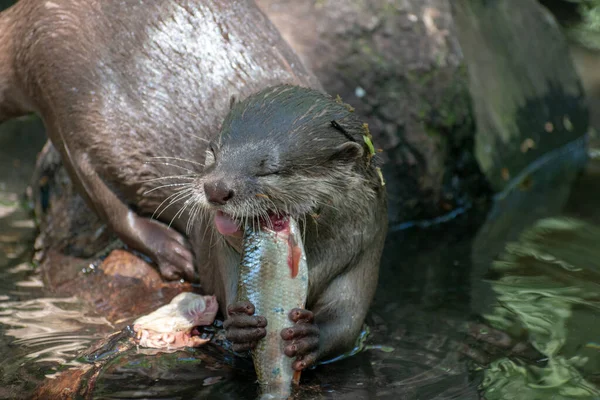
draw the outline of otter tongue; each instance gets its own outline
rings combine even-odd
[[[237,223],[227,215],[218,210],[214,220],[216,228],[222,235],[226,235],[228,236],[233,235],[239,231]]]

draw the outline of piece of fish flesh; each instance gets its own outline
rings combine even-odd
[[[255,307],[255,315],[264,316],[267,320],[267,334],[252,351],[253,360],[263,398],[287,398],[291,393],[292,382],[297,383],[300,374],[292,369],[293,359],[284,354],[284,342],[279,332],[293,324],[287,316],[293,308],[305,308],[308,288],[308,269],[302,240],[297,222],[292,218],[286,217],[273,223],[261,223],[259,228],[246,227],[244,233],[242,259],[239,269],[238,294],[238,301],[250,301]]]
[[[172,299],[170,303],[163,306],[151,313],[136,319],[133,326],[139,346],[162,349],[177,349],[185,347],[198,347],[210,340],[194,334],[193,329],[198,326],[211,325],[214,320],[219,307],[215,296],[204,296],[187,292],[179,294]]]

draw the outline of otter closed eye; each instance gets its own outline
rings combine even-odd
[[[274,149],[269,156],[264,158],[259,162],[257,170],[254,176],[265,176],[279,174],[280,172],[279,158],[277,155],[277,151],[278,150]]]
[[[213,148],[212,145],[208,147],[206,151],[204,165],[204,169],[205,169],[211,166],[215,163],[216,159],[215,153]]]

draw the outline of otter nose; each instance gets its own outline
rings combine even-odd
[[[204,189],[207,200],[212,204],[219,205],[223,205],[227,203],[234,195],[233,189],[232,191],[227,184],[221,180],[216,181],[208,182],[204,182]]]

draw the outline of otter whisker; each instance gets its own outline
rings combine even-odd
[[[248,226],[248,216],[249,215],[245,214],[244,215],[242,218],[242,225],[244,228]],[[257,230],[256,221],[253,219],[250,221],[252,226],[252,230]]]
[[[198,200],[198,196],[194,196],[194,205],[192,209],[188,218],[188,222],[186,225],[186,235],[190,235],[199,215],[201,214],[202,209],[201,204]]]
[[[269,227],[269,223],[271,222],[267,212],[257,204],[256,203],[252,203],[251,213],[253,213],[250,215],[254,215],[253,222],[257,224],[258,225],[257,229],[260,229],[260,224],[262,219]]]
[[[192,180],[197,179],[198,175],[169,175],[171,176],[166,176],[148,179],[146,180],[135,181],[134,183],[147,183],[160,180],[169,179],[183,179]]]
[[[157,207],[151,217],[151,219],[155,219],[155,215],[160,209],[163,204],[174,198],[178,196],[184,191],[187,191],[192,189],[187,188],[189,189],[182,189],[177,191],[170,195],[161,202]]]
[[[202,206],[198,203],[192,217],[192,223],[190,227],[190,231],[189,234],[191,234],[193,228],[195,227],[198,220],[203,220]]]
[[[235,211],[232,216],[234,221],[240,221],[241,224],[244,228],[246,225],[247,221],[246,219],[244,210],[238,211],[236,209],[236,213]]]
[[[187,199],[192,195],[188,193],[189,194],[183,194],[178,197],[180,198],[175,199],[166,206],[161,211],[157,216],[156,218],[159,219],[162,214],[163,213],[172,206],[181,201],[187,201]],[[170,221],[169,226],[171,225],[172,221],[171,219],[171,223]]]
[[[302,240],[304,243],[306,236],[306,232],[307,218],[306,214],[303,214],[302,217]]]
[[[265,209],[261,208],[259,210],[259,217],[266,221],[266,223],[269,229],[272,229],[273,227],[271,217],[270,219],[269,214]]]
[[[153,159],[169,159],[174,160],[191,163],[199,166],[204,167],[204,164],[199,162],[182,158],[177,157],[163,156],[158,156],[156,157],[150,157]]]
[[[155,219],[159,218],[161,214],[175,202],[179,200],[178,198],[194,190],[193,188],[186,188],[188,189],[184,189],[177,191],[169,196],[164,200],[160,203],[154,212],[151,217],[151,219]],[[162,211],[157,215],[156,214],[164,204],[171,200],[171,201],[168,205],[164,207]]]
[[[190,236],[191,229],[194,223],[194,214],[198,206],[197,202],[194,202],[195,199],[191,199],[194,203],[188,215],[188,220],[186,221],[186,225],[185,229],[186,235]]]
[[[197,139],[206,143],[209,143],[210,141],[208,139],[204,138],[201,137],[191,133],[187,133],[191,136]]]
[[[225,243],[226,244],[227,242],[224,236],[218,234],[217,230],[215,229],[210,229],[210,234],[208,250],[209,258],[213,248],[217,246],[221,243]],[[207,226],[208,228],[208,223]]]
[[[180,190],[178,195],[169,202],[158,215],[157,218],[167,209],[178,202],[179,202],[193,195],[192,190]]]
[[[189,205],[192,204],[192,199],[190,199],[188,198],[184,203],[183,207],[179,210],[176,213],[171,220],[168,226],[171,227],[172,223],[183,214]],[[191,194],[187,197],[191,197],[193,195]]]
[[[273,210],[277,210],[277,207],[273,200],[269,197],[271,196],[265,195],[268,196],[264,199],[267,200],[271,205]]]
[[[145,196],[150,193],[155,191],[158,190],[169,187],[186,186],[191,186],[191,184],[189,183],[173,183],[175,184],[171,184],[161,185],[159,186],[149,190],[143,193],[143,196]]]
[[[164,162],[155,162],[147,161],[143,163],[146,164],[156,164],[161,165],[170,166],[174,167],[179,168],[188,172],[191,174],[196,174],[197,172],[188,168],[186,168],[182,166],[176,164]]]
[[[251,203],[245,203],[243,209],[243,216],[244,226],[247,226],[249,222],[250,224],[251,222],[252,229],[255,230],[260,229],[260,227],[257,223],[256,218],[253,218],[254,209],[254,205]]]
[[[242,209],[241,217],[243,221],[242,227],[244,227],[248,225],[248,221],[251,216],[252,216],[252,208],[249,209],[248,205],[246,204],[243,210]],[[251,219],[252,226],[255,231],[257,228],[255,219]]]
[[[210,226],[212,222],[211,213],[209,209],[203,208],[202,207],[202,211],[203,215],[202,218],[206,220],[207,222],[204,227],[204,231],[202,237],[202,241],[206,240],[206,235],[209,230]],[[212,241],[214,229],[210,229],[211,234],[211,238],[209,238],[209,248],[212,244]]]
[[[187,221],[185,221],[185,231],[186,235],[189,235],[190,231],[190,226],[192,223],[192,216],[194,212],[197,203],[194,200],[194,196],[193,196],[187,201],[191,201],[192,206],[189,211],[187,217]]]

